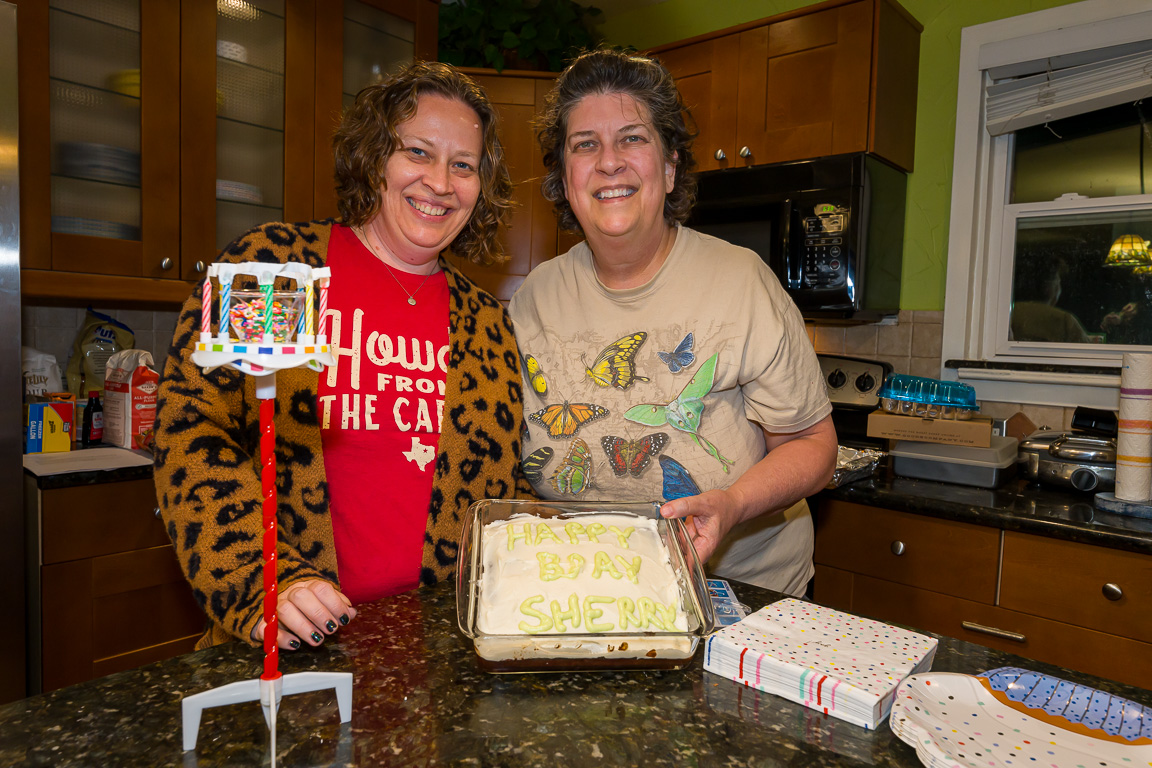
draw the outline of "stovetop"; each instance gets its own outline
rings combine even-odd
[[[872,410],[879,406],[879,390],[886,376],[892,373],[893,367],[888,362],[852,357],[820,354],[818,358],[822,371],[829,396],[834,408],[840,407]]]

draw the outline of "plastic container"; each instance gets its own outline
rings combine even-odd
[[[457,601],[458,623],[463,633],[473,640],[480,667],[488,672],[503,673],[528,672],[560,672],[574,670],[631,670],[680,669],[690,662],[701,640],[715,628],[715,616],[707,586],[705,575],[682,520],[660,518],[658,503],[550,502],[483,500],[471,505],[462,528],[457,573]],[[659,535],[667,547],[687,621],[687,631],[657,631],[596,633],[580,632],[521,634],[488,634],[479,629],[479,610],[483,570],[482,531],[490,523],[524,514],[570,521],[594,513],[621,514],[656,519]]]
[[[259,343],[263,340],[264,324],[264,295],[262,291],[231,291],[227,311],[232,336],[241,342]],[[294,342],[299,315],[304,306],[304,293],[289,291],[274,291],[273,296],[273,307],[272,340],[277,343]]]
[[[985,448],[898,440],[890,451],[894,473],[900,476],[986,488],[996,488],[1015,475],[1018,456],[1018,441],[1013,437],[991,436],[991,447]]]
[[[964,383],[900,374],[892,374],[887,377],[878,393],[881,409],[892,413],[932,418],[968,419],[979,410],[973,386]]]

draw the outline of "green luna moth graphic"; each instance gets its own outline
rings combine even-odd
[[[718,352],[706,360],[676,398],[667,404],[641,404],[628,409],[623,416],[627,420],[654,427],[666,424],[689,435],[697,444],[720,462],[726,474],[734,462],[722,456],[716,446],[699,434],[704,408],[703,397],[711,391],[713,385]]]

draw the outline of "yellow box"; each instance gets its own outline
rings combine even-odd
[[[992,430],[992,422],[990,418],[976,417],[966,420],[940,419],[930,419],[914,416],[893,414],[882,410],[875,410],[868,415],[867,426],[867,436],[874,437],[987,448],[991,446]]]
[[[74,405],[70,402],[27,403],[25,410],[25,453],[41,453],[70,451],[73,437],[74,416]]]

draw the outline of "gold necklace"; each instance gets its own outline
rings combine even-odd
[[[419,292],[430,276],[437,270],[427,273],[422,281],[415,291],[409,293],[386,261],[369,241],[367,235],[367,230],[362,227],[355,230],[360,238],[372,253],[378,257],[389,273],[397,284],[408,297],[407,302],[411,306],[416,306],[415,294]]]

